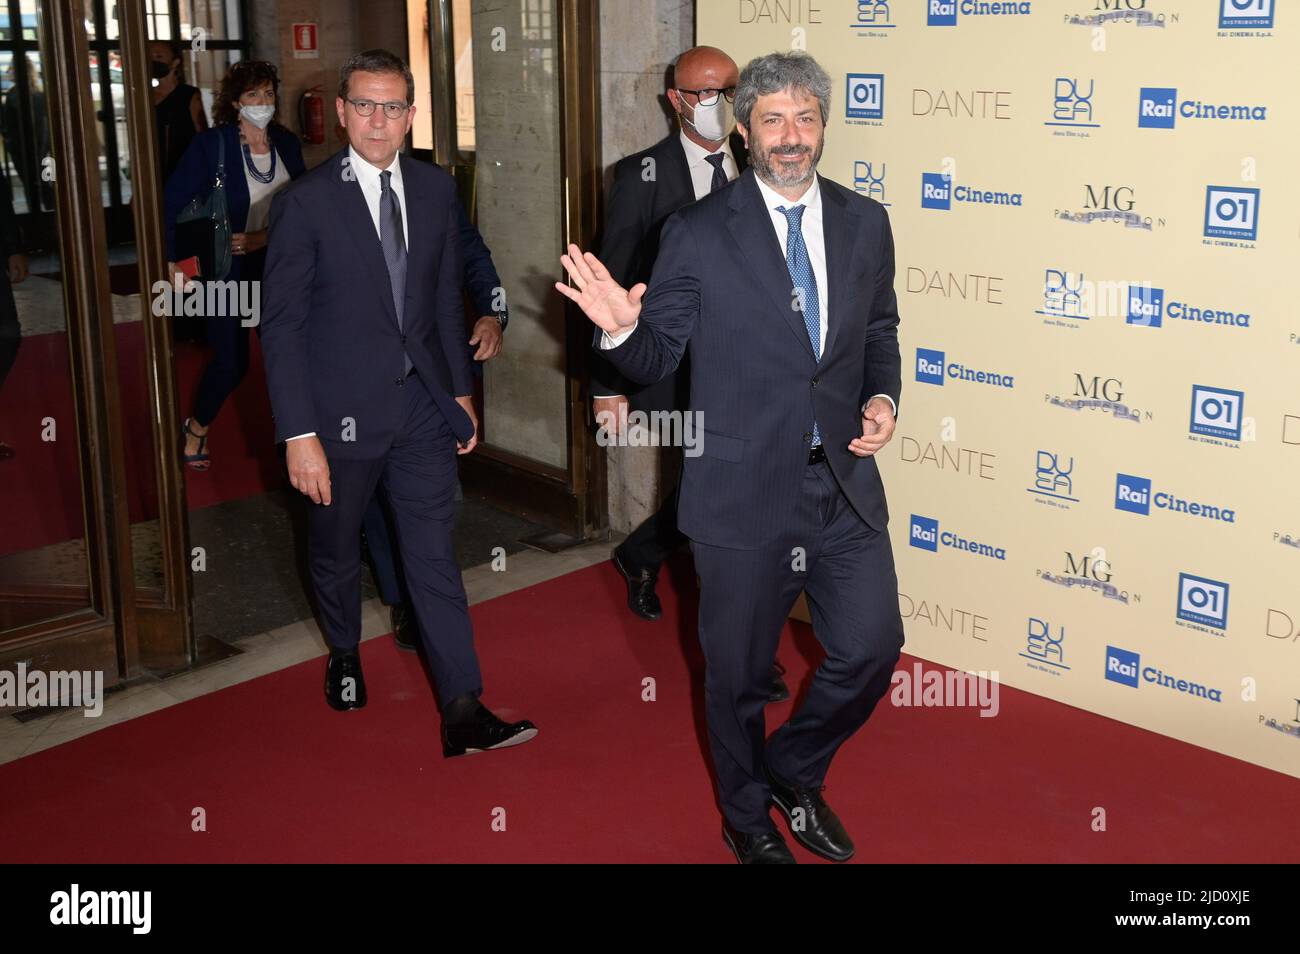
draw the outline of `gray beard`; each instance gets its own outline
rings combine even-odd
[[[756,175],[766,183],[777,188],[791,188],[811,181],[815,175],[822,151],[820,144],[805,175],[788,175],[780,173],[777,163],[773,160],[772,153],[761,155],[755,150],[751,152],[750,160],[755,169]]]

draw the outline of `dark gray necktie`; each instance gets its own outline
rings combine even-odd
[[[390,185],[391,171],[382,171],[379,217],[381,243],[390,279],[397,322],[400,330],[403,323],[407,259],[407,251],[403,228],[402,210],[398,198]]]
[[[716,191],[728,184],[729,181],[726,174],[723,169],[724,154],[719,152],[705,157],[706,161],[713,166],[713,171],[710,192]]]

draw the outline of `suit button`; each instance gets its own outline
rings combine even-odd
[[[400,335],[400,340],[402,344],[406,344],[406,337],[404,334]]]
[[[814,376],[811,380],[811,385],[814,389],[818,385],[819,381],[819,376]]]
[[[405,381],[405,377],[400,377],[395,380],[396,385],[400,387],[404,385]]]
[[[805,432],[803,435],[803,439],[805,443],[811,443],[812,437],[812,432]]]

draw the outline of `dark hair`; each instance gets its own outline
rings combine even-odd
[[[349,82],[352,73],[357,71],[373,73],[401,75],[405,80],[407,87],[407,105],[413,104],[414,98],[414,80],[413,75],[406,63],[399,56],[383,49],[372,49],[354,55],[341,67],[338,97],[345,100],[349,99]]]
[[[163,46],[169,49],[171,53],[171,60],[180,60],[176,72],[178,82],[182,84],[186,83],[184,68],[185,62],[183,45],[177,40],[156,39],[149,41],[149,46]]]
[[[224,125],[237,122],[239,118],[239,98],[246,92],[269,83],[272,87],[278,108],[280,82],[276,66],[268,61],[245,60],[234,63],[228,69],[222,79],[213,106],[214,125]]]

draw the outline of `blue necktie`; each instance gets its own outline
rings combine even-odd
[[[407,261],[407,250],[404,234],[401,206],[395,192],[390,186],[391,172],[386,170],[381,172],[381,192],[379,209],[380,239],[390,280],[396,317],[399,329],[403,327]],[[408,374],[412,367],[409,356],[405,356],[405,370]]]
[[[801,205],[792,208],[778,207],[787,219],[788,228],[786,248],[787,266],[795,288],[800,291],[803,317],[814,354],[820,361],[821,353],[820,328],[820,310],[816,279],[801,229],[802,217],[806,207]],[[821,444],[819,429],[814,420],[811,445],[815,447]]]
[[[713,166],[710,192],[714,192],[727,185],[729,181],[726,174],[723,169],[724,154],[720,152],[706,156],[704,160]]]

